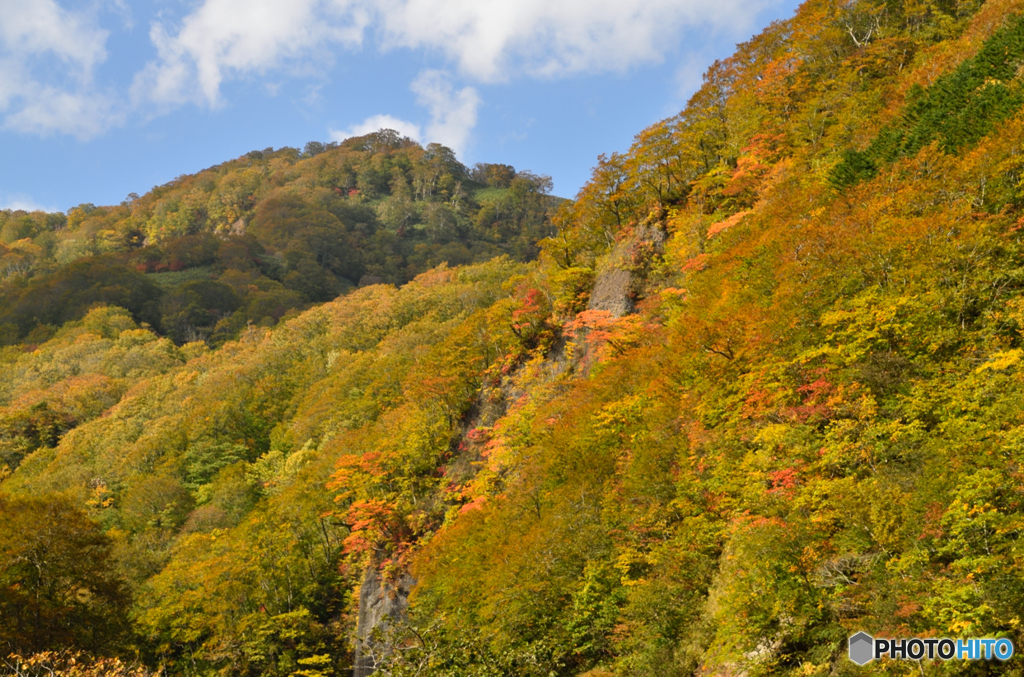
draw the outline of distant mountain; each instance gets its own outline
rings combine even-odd
[[[251,323],[273,326],[283,315],[329,300],[357,286],[382,282],[401,284],[442,262],[458,265],[505,255],[528,261],[537,255],[536,241],[552,233],[548,213],[561,201],[549,196],[550,179],[504,165],[463,166],[449,149],[434,143],[425,148],[389,129],[336,144],[309,143],[302,152],[289,148],[259,151],[156,188],[142,197],[133,195],[118,207],[79,206],[64,214],[0,212],[0,342],[39,342],[98,302],[119,305],[179,343],[203,339],[218,345]]]

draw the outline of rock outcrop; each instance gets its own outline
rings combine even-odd
[[[415,583],[414,579],[407,574],[403,574],[394,582],[383,579],[375,566],[370,566],[366,571],[360,588],[358,621],[356,635],[353,677],[368,677],[375,673],[379,659],[391,651],[392,647],[386,640],[388,626],[396,621],[404,620],[408,604],[408,597]]]
[[[635,312],[635,300],[642,294],[652,260],[663,252],[666,234],[659,224],[637,226],[631,236],[619,242],[597,267],[595,283],[586,309],[606,311],[615,317],[621,317]]]

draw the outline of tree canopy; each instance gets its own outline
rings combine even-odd
[[[46,625],[0,619],[11,652],[85,652],[88,661],[133,661],[181,675],[338,675],[369,663],[385,675],[521,676],[1021,674],[1021,662],[876,662],[861,670],[846,659],[846,638],[861,629],[877,637],[1005,637],[1023,643],[1024,275],[1020,0],[908,3],[811,0],[712,66],[684,111],[639,133],[628,150],[603,155],[576,199],[555,204],[546,179],[502,165],[461,166],[448,150],[382,132],[341,143],[254,152],[113,207],[82,206],[65,216],[4,214],[6,344],[0,351],[0,531],[0,604],[35,609]],[[21,564],[43,550],[62,554],[42,578]],[[137,298],[119,290],[140,278],[158,290]],[[31,666],[64,659],[35,653]]]

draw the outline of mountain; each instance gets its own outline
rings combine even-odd
[[[629,151],[603,156],[576,200],[553,205],[536,177],[526,176],[537,210],[551,209],[551,230],[532,231],[524,215],[512,232],[539,239],[539,258],[498,232],[469,260],[406,256],[357,281],[330,267],[342,296],[312,307],[188,342],[114,298],[39,330],[16,324],[0,357],[0,449],[7,464],[0,490],[0,642],[29,666],[83,670],[46,650],[81,651],[75,665],[117,661],[117,670],[195,675],[669,675],[1020,674],[1020,662],[878,661],[860,669],[846,658],[847,638],[861,629],[876,637],[1006,637],[1021,645],[1024,602],[1024,370],[1024,172],[1024,17],[1020,0],[909,3],[811,0],[710,68],[684,111],[639,133]],[[348,229],[365,186],[340,178],[298,207],[282,207],[289,171],[337,164],[353,150],[343,146],[302,160],[258,159],[269,186],[243,221],[253,259],[289,262],[287,233],[319,227],[316,198]],[[109,212],[150,214],[138,241],[93,264],[114,267],[186,230],[160,230],[177,213],[158,191]],[[517,189],[487,185],[484,166],[475,183],[476,224]],[[382,232],[399,241],[394,185],[373,207]],[[56,258],[37,269],[38,280],[93,279]],[[207,227],[219,252],[238,217],[233,213]],[[205,185],[201,173],[166,190],[182,196]],[[6,257],[26,257],[29,245],[20,232]]]
[[[96,303],[116,304],[180,344],[201,339],[216,345],[236,336],[250,323],[273,327],[279,319],[362,285],[380,283],[401,284],[444,261],[452,265],[488,260],[503,253],[521,261],[537,257],[536,241],[550,233],[548,214],[560,201],[548,195],[551,179],[505,165],[480,164],[470,169],[459,163],[450,149],[434,143],[425,148],[391,130],[382,131],[336,144],[308,143],[302,152],[292,148],[258,151],[158,187],[142,197],[133,194],[118,207],[77,206],[65,214],[0,211],[0,344],[40,343],[67,321],[78,320]]]

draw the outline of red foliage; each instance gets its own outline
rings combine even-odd
[[[471,501],[465,504],[460,508],[459,513],[462,514],[473,511],[482,509],[487,500],[487,496],[478,496]]]
[[[772,484],[772,488],[767,493],[771,495],[779,495],[785,497],[790,497],[793,493],[799,483],[799,471],[795,468],[785,468],[780,470],[769,472],[768,477]]]

